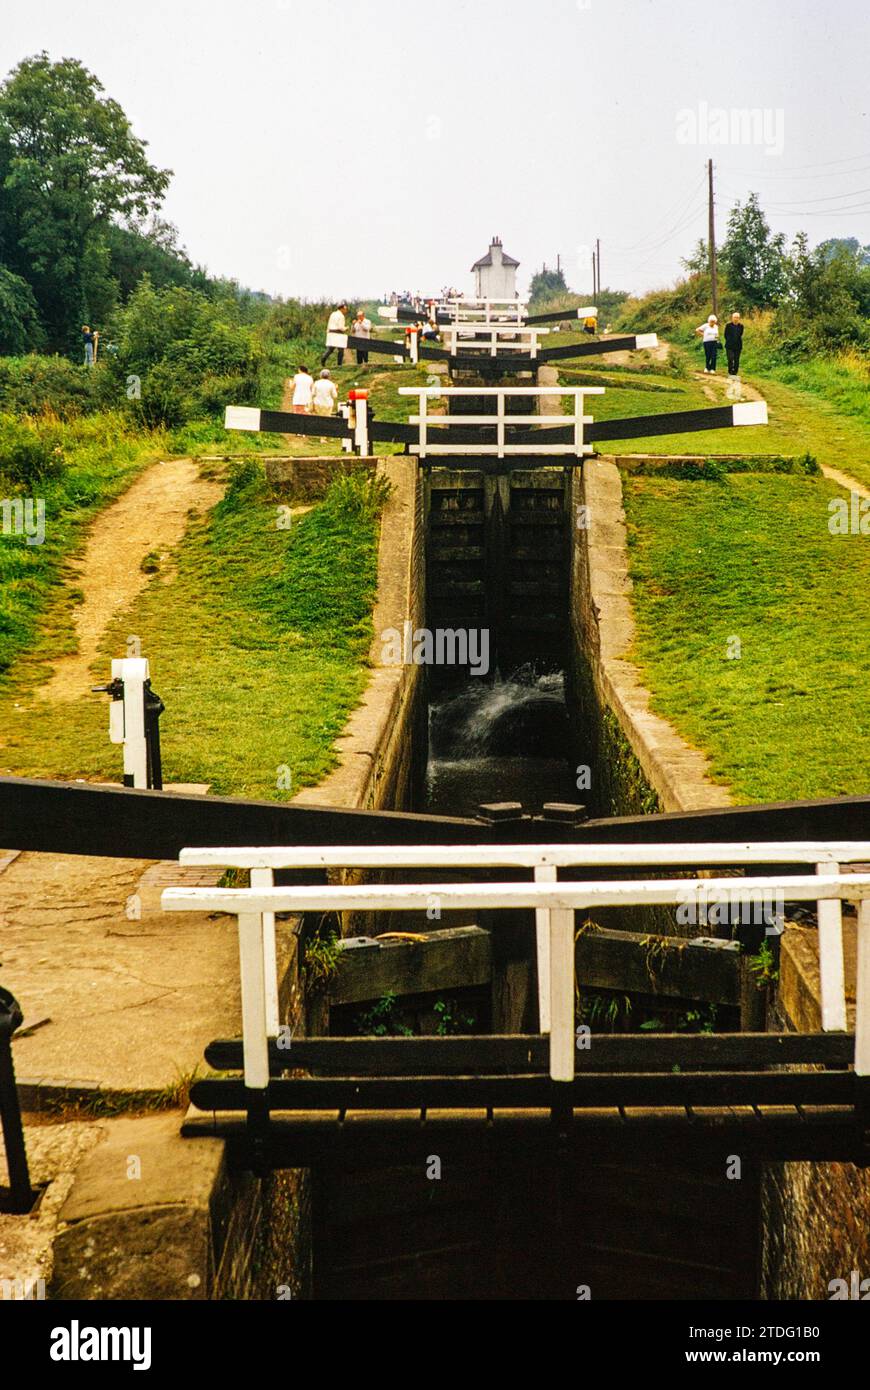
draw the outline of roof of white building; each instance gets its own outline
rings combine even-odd
[[[471,268],[472,271],[484,267],[491,266],[493,262],[491,253],[494,246],[502,247],[501,239],[497,237],[493,237],[490,247],[485,256],[477,260]],[[502,264],[511,267],[518,267],[520,263],[502,250]]]

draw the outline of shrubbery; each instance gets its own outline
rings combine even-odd
[[[62,471],[65,461],[62,439],[62,426],[53,427],[44,423],[38,430],[31,422],[0,414],[0,475],[14,485],[27,488],[41,480],[58,474]]]

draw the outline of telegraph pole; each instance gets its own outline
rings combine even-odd
[[[593,277],[592,292],[592,300],[594,304],[597,304],[597,282],[596,259],[596,251],[593,249],[591,258],[592,262],[592,273]]]
[[[713,162],[711,157],[708,161],[708,238],[711,281],[712,311],[718,318],[719,312],[717,266],[715,236],[714,206]]]
[[[601,292],[601,280],[600,257],[600,239],[596,238],[596,265],[597,283],[596,304],[598,304],[598,300]]]

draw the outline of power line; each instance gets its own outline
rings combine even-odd
[[[815,203],[835,201],[850,197],[858,197],[862,195],[870,193],[870,187],[858,190],[850,190],[841,194],[833,195],[829,195],[822,197],[799,200],[794,200],[783,202],[770,204],[771,207],[786,208],[798,205],[801,202],[815,204]]]
[[[636,268],[641,269],[649,262],[662,247],[680,235],[700,217],[705,207],[706,200],[702,198],[693,209],[687,218],[676,228],[672,232],[651,248],[647,248],[650,253]]]
[[[668,221],[673,214],[675,208],[679,208],[678,221],[684,216],[688,204],[694,201],[705,180],[706,175],[702,175],[692,187],[687,198],[680,197],[657,225]],[[657,239],[657,232],[653,232],[651,236],[646,236],[636,243],[628,246],[622,246],[616,245],[611,249],[622,252],[644,251]]]
[[[859,154],[832,161],[828,161],[817,164],[794,165],[794,170],[826,169],[856,160],[857,159],[868,159],[868,150]],[[817,174],[803,174],[789,170],[750,170],[747,175],[751,177],[764,175],[772,177],[806,177],[813,178],[821,176]],[[847,175],[858,171],[853,169],[841,171]],[[832,173],[831,177],[840,176]]]

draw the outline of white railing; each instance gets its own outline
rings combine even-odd
[[[459,351],[485,352],[494,357],[500,352],[520,352],[529,354],[533,358],[537,357],[540,336],[548,334],[551,330],[546,327],[499,323],[470,322],[459,324],[455,323],[440,330],[443,342],[454,356]]]
[[[592,446],[584,444],[583,427],[594,418],[583,413],[584,396],[604,394],[605,388],[548,386],[527,387],[399,387],[399,395],[418,396],[419,414],[409,416],[409,423],[419,426],[419,443],[410,445],[410,453],[423,458],[432,455],[457,454],[469,455],[476,454],[503,457],[507,455],[558,455],[573,454],[579,457],[593,453]],[[525,396],[535,399],[544,396],[572,397],[573,411],[558,417],[554,416],[507,414],[505,409],[506,399]],[[428,399],[470,397],[495,397],[496,413],[488,415],[454,414],[432,416],[427,411]],[[450,426],[481,425],[496,428],[496,443],[470,444],[433,443],[429,435],[430,429],[449,431]],[[506,443],[506,426],[540,425],[541,443]],[[547,428],[555,425],[573,426],[573,442],[544,444]]]
[[[870,861],[869,842],[739,843],[734,844],[306,847],[302,848],[200,848],[182,850],[180,863],[251,869],[250,889],[170,888],[161,895],[164,910],[230,913],[238,916],[245,1085],[260,1090],[268,1084],[268,1038],[277,1036],[279,1024],[274,921],[275,912],[426,911],[436,900],[440,910],[531,908],[535,910],[541,1033],[550,1033],[550,1074],[555,1081],[572,1080],[574,1072],[574,912],[606,907],[691,905],[703,912],[712,904],[742,906],[804,900],[818,903],[823,1030],[846,1030],[841,914],[842,899],[859,902],[855,1069],[860,1076],[870,1075],[870,874],[842,874],[840,865]],[[534,870],[534,883],[438,883],[274,887],[275,869],[443,868],[464,869],[513,868]],[[744,866],[773,863],[815,866],[815,874],[744,878],[557,882],[558,868]]]
[[[527,312],[528,302],[514,298],[465,298],[448,300],[442,308],[451,315],[453,323],[460,323],[468,318],[481,319],[486,323],[500,322],[522,324]]]

